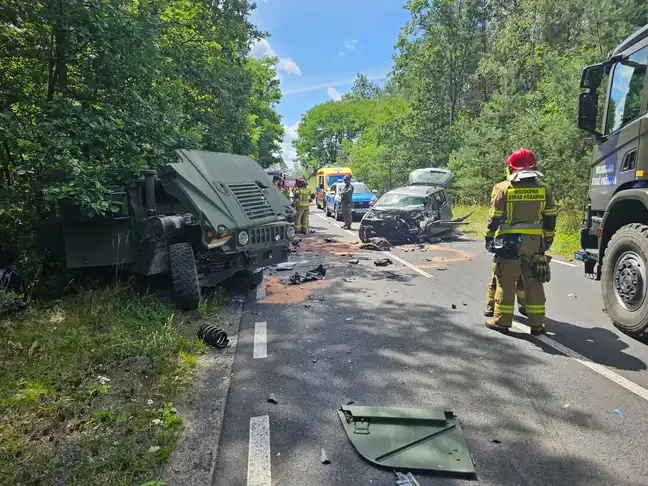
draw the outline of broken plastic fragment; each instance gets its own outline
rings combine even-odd
[[[322,447],[321,451],[320,462],[323,464],[327,465],[331,463],[331,462],[327,456],[324,449]]]
[[[295,267],[296,263],[297,262],[284,262],[277,265],[276,268],[277,271],[282,271],[291,270]]]
[[[502,443],[501,442],[501,440],[495,438],[491,438],[493,439],[490,439],[490,442],[498,444]]]
[[[417,481],[411,473],[404,474],[399,472],[395,472],[396,476],[396,486],[420,486]]]
[[[346,405],[352,405],[354,402],[355,404],[354,400],[350,400],[346,402]]]
[[[269,396],[268,400],[267,400],[269,403],[278,404],[278,402],[275,394],[274,393],[270,393]]]
[[[393,263],[389,258],[382,258],[384,259],[380,259],[374,260],[374,265],[381,267],[387,266]]]
[[[359,260],[357,259],[352,259],[354,260],[349,260],[348,264],[352,264],[354,265],[359,264]]]
[[[622,416],[622,413],[620,409],[615,409],[614,412],[614,414],[618,416]]]
[[[458,307],[454,304],[451,305],[452,309],[456,310],[457,308]]]

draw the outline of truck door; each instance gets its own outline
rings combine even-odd
[[[642,115],[646,110],[646,100],[644,89],[648,59],[648,47],[643,47],[611,68],[608,97],[602,132],[606,139],[595,148],[594,162],[591,173],[590,197],[593,209],[600,210],[606,207],[615,190],[623,184],[634,180],[639,155],[640,135],[642,131]],[[648,128],[644,126],[644,131]]]

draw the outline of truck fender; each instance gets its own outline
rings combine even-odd
[[[648,189],[642,188],[630,188],[623,189],[614,194],[609,203],[606,211],[604,212],[601,224],[602,229],[602,233],[599,239],[599,250],[598,255],[599,265],[602,261],[604,252],[610,239],[619,226],[613,224],[608,226],[608,220],[611,214],[615,212],[617,205],[625,201],[638,201],[643,205],[644,209],[648,209]]]

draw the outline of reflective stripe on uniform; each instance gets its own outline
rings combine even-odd
[[[518,223],[513,225],[501,225],[498,231],[498,234],[519,234],[542,235],[543,233],[542,224],[532,223]]]
[[[545,305],[526,305],[526,309],[528,314],[545,314]]]
[[[503,210],[499,210],[492,208],[491,207],[489,214],[490,217],[501,217],[504,215],[504,211]]]
[[[557,208],[555,208],[545,209],[544,214],[546,216],[556,216],[557,214]]]
[[[495,303],[495,312],[497,312],[501,314],[513,314],[514,312],[514,305],[507,305]]]

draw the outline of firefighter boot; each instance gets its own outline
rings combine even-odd
[[[484,316],[491,318],[494,316],[494,302],[497,283],[494,273],[493,274],[491,280],[488,286],[487,293],[487,302],[485,311]]]

